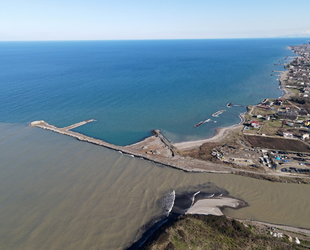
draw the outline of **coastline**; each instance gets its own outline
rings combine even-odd
[[[182,151],[197,149],[205,143],[219,143],[232,135],[238,131],[239,132],[242,130],[246,115],[252,112],[247,105],[247,111],[243,113],[239,114],[240,122],[236,124],[226,127],[217,128],[215,133],[212,137],[200,140],[183,142],[173,144],[158,130],[152,130],[153,136],[150,136],[139,142],[125,146],[117,146],[98,139],[94,138],[75,132],[71,131],[71,128],[84,125],[85,123],[94,121],[93,119],[77,123],[67,127],[59,128],[49,124],[44,121],[34,121],[29,125],[33,127],[37,127],[76,138],[76,139],[108,148],[117,151],[122,154],[132,157],[136,157],[157,164],[173,168],[187,172],[202,172],[224,174],[235,174],[258,179],[261,179],[274,182],[299,183],[310,184],[310,177],[292,174],[288,176],[286,173],[276,173],[268,171],[266,172],[260,172],[255,169],[249,169],[237,168],[228,164],[186,157]],[[280,72],[279,83],[280,87],[283,91],[283,97],[290,97],[293,92],[284,85],[284,81],[287,80],[288,70]]]
[[[238,124],[234,124],[230,126],[226,127],[222,127],[216,128],[215,133],[213,136],[205,139],[175,143],[172,145],[174,146],[180,150],[191,150],[199,147],[203,144],[206,143],[215,142],[219,142],[224,139],[231,133],[239,129],[243,129],[243,125],[242,125],[245,120],[245,115],[249,112],[248,110],[244,113],[239,114],[239,116],[241,120]],[[289,99],[292,95],[293,94],[291,90],[285,87],[286,86],[282,83],[287,79],[289,71],[287,69],[283,71],[282,70],[279,79],[279,89],[283,91],[283,95],[278,98],[280,98]],[[296,58],[295,56],[292,60]],[[253,104],[256,105],[258,104]]]
[[[227,127],[221,127],[216,129],[216,132],[212,137],[204,139],[193,141],[182,142],[173,144],[175,147],[181,150],[188,150],[196,148],[201,146],[202,144],[210,142],[219,142],[229,134],[234,131],[242,128],[243,126],[242,124],[244,120],[243,121],[243,117],[242,120],[239,124],[232,125]]]

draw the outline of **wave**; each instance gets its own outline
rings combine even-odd
[[[208,182],[194,187],[182,189],[173,190],[167,193],[161,198],[159,199],[158,204],[163,211],[159,216],[155,217],[147,223],[140,228],[138,235],[142,235],[139,240],[134,243],[128,248],[125,250],[136,250],[140,249],[148,238],[153,235],[156,230],[166,223],[172,219],[185,214],[188,210],[192,207],[196,200],[211,198],[215,196],[229,195],[228,191],[218,187],[212,183]]]
[[[173,191],[167,194],[162,198],[160,202],[162,207],[163,207],[164,212],[163,213],[164,216],[167,217],[169,216],[173,208],[175,201],[176,194],[174,189]]]
[[[192,198],[192,202],[190,208],[193,206],[195,200],[195,196],[201,192],[199,191],[198,191],[195,193],[194,194]]]
[[[153,233],[170,219],[176,216],[170,216],[170,214],[174,206],[176,195],[175,190],[171,191],[173,192],[168,193],[162,198],[159,200],[159,204],[163,209],[164,210],[162,215],[154,218],[146,224],[140,228],[139,232],[143,232],[143,234],[140,239],[128,248],[125,250],[138,250]]]

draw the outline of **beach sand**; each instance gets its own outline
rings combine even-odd
[[[186,213],[187,214],[201,214],[208,215],[210,214],[219,216],[224,215],[221,210],[221,208],[225,207],[238,208],[245,206],[246,206],[246,203],[240,200],[230,197],[218,197],[214,198],[211,198],[207,199],[199,200],[196,202],[194,204]]]
[[[242,124],[238,124],[233,126],[228,127],[218,128],[216,133],[213,137],[205,139],[200,140],[192,141],[177,143],[173,144],[174,146],[180,150],[188,150],[199,147],[203,144],[205,143],[212,142],[218,142],[225,138],[231,133],[235,131],[240,130],[244,127],[243,126]]]
[[[284,81],[288,79],[288,71],[283,71],[280,76],[279,80],[281,84],[281,88],[284,92],[283,96],[281,98],[285,99],[289,99],[295,94],[290,90],[292,89],[286,88],[286,85]]]

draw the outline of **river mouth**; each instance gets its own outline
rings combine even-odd
[[[142,233],[142,237],[126,250],[137,250],[141,248],[148,238],[152,236],[162,225],[173,219],[177,217],[185,214],[191,211],[191,209],[195,209],[196,204],[200,201],[213,201],[213,205],[210,206],[211,209],[204,210],[205,214],[209,214],[222,215],[221,211],[224,207],[229,206],[233,207],[236,209],[247,206],[246,202],[232,198],[233,197],[228,197],[229,193],[227,190],[218,187],[213,183],[209,182],[193,187],[185,187],[170,191],[162,197],[159,201],[159,205],[162,209],[162,213],[161,216],[154,218],[145,225],[138,230]],[[231,205],[227,203],[226,205],[221,205],[221,202],[217,203],[216,200],[221,201],[225,199],[233,200],[236,202]],[[206,204],[205,208],[209,206]],[[217,213],[220,212],[221,214]]]
[[[0,230],[0,249],[52,249],[51,245],[55,249],[80,249],[82,244],[85,249],[95,246],[102,249],[126,249],[141,238],[144,231],[140,229],[153,219],[162,217],[163,213],[184,211],[191,202],[191,198],[196,192],[195,200],[201,195],[222,194],[246,201],[250,205],[241,209],[223,208],[224,214],[234,218],[247,219],[305,228],[310,228],[310,218],[305,214],[310,214],[310,199],[307,198],[310,192],[310,185],[277,183],[229,174],[189,173],[157,165],[143,160],[122,155],[117,152],[79,141],[73,138],[19,124],[2,124],[0,126],[0,155],[1,159],[0,172],[0,222],[2,226]],[[175,210],[171,209],[173,189],[176,197],[180,195],[180,203],[175,201]],[[164,207],[160,202],[164,196],[168,199]],[[206,187],[205,183],[213,183]],[[221,189],[212,189],[216,186]]]

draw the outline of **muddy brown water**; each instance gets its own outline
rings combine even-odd
[[[224,209],[225,214],[236,218],[249,219],[306,228],[310,228],[310,185],[275,183],[233,175],[194,173],[188,173],[160,166],[113,151],[48,131],[23,125],[9,124],[0,124],[0,249],[124,249],[140,238],[142,232],[140,228],[163,211],[158,202],[166,194],[176,189],[193,187],[210,182],[228,191],[232,196],[246,201],[250,206],[238,210]]]

